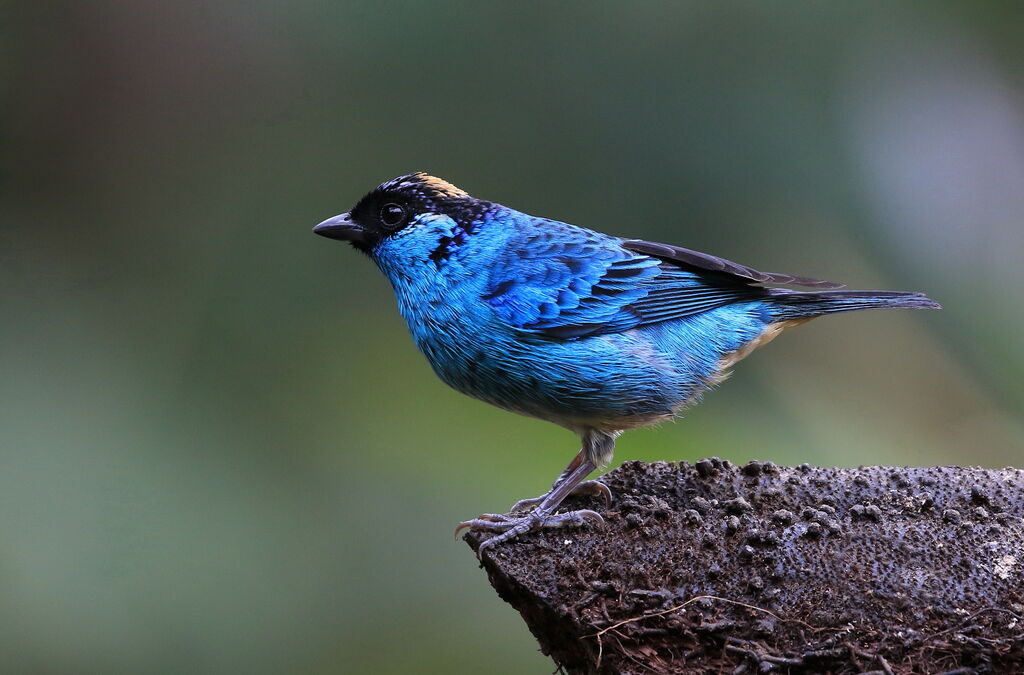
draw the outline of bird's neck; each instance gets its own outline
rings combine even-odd
[[[422,350],[427,341],[448,337],[457,338],[467,332],[481,329],[494,319],[492,310],[481,299],[490,277],[491,268],[500,258],[516,226],[501,213],[493,212],[484,217],[457,222],[451,217],[439,216],[426,219],[398,236],[386,240],[372,252],[371,256],[393,285],[399,309]]]

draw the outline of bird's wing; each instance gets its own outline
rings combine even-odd
[[[712,255],[676,246],[643,240],[622,240],[621,244],[626,249],[680,265],[684,269],[692,269],[703,270],[731,276],[748,283],[766,283],[788,285],[822,289],[842,288],[844,284],[817,279],[786,274],[762,272],[744,265]]]
[[[484,298],[501,320],[518,329],[558,339],[569,339],[616,332],[697,314],[727,304],[764,297],[768,290],[753,284],[761,282],[788,283],[823,282],[786,275],[769,275],[719,258],[664,245],[632,240],[626,241],[562,223],[537,220],[509,243],[491,270]]]

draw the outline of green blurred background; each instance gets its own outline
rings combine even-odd
[[[842,280],[854,287],[926,291],[947,307],[940,313],[869,313],[831,318],[794,331],[742,364],[734,378],[678,423],[625,435],[616,459],[691,460],[704,456],[847,465],[863,463],[1021,465],[1024,442],[1024,293],[1024,12],[1017,2],[837,3],[432,3],[125,0],[5,3],[0,13],[0,311],[0,670],[7,672],[371,673],[551,672],[520,618],[492,592],[468,548],[451,536],[456,522],[542,492],[576,450],[574,437],[551,425],[501,412],[445,389],[411,344],[384,277],[350,248],[311,235],[311,225],[346,208],[378,182],[417,169],[443,176],[478,196],[612,233],[684,244],[767,269]]]

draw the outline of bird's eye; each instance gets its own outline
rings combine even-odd
[[[380,213],[380,218],[382,223],[390,228],[395,228],[402,223],[406,216],[406,212],[405,208],[398,204],[394,203],[388,203],[383,206]]]

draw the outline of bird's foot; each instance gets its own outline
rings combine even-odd
[[[610,506],[612,499],[612,494],[609,488],[603,483],[597,480],[583,481],[568,494],[578,496],[597,496],[603,498],[606,506]],[[519,500],[510,508],[510,513],[527,510],[536,506],[541,503],[551,493],[549,492],[538,497]]]
[[[526,533],[544,528],[555,528],[581,526],[589,522],[604,526],[604,520],[600,514],[591,510],[579,510],[556,514],[548,513],[537,509],[527,515],[519,517],[497,514],[483,514],[477,518],[462,522],[456,529],[456,536],[462,529],[490,531],[498,533],[479,545],[477,552],[478,557],[485,550]]]

